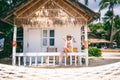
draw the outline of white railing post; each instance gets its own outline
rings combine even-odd
[[[59,65],[62,63],[60,62],[61,56],[57,56],[59,57]]]
[[[65,66],[67,65],[66,62],[67,64],[66,60],[67,62],[66,58],[66,54],[65,57]]]
[[[30,55],[30,59],[29,66],[33,65],[32,64],[32,57]]]
[[[41,65],[43,65],[43,56],[41,56]]]
[[[83,57],[79,56],[79,61],[81,67],[82,65],[82,58]]]
[[[18,60],[18,64],[20,67],[21,63],[21,57],[19,55]]]
[[[24,66],[26,66],[26,56],[23,56],[24,60]]]
[[[48,66],[50,61],[49,60],[49,58],[51,56],[48,56],[48,64],[47,62]]]
[[[37,55],[36,57],[35,55],[35,65],[37,65],[38,59]]]
[[[16,48],[17,44],[16,40],[17,36],[17,26],[15,24],[14,27],[13,38],[13,42],[12,46],[13,44],[12,55],[12,65],[14,66],[16,63]]]
[[[56,61],[55,60],[55,56],[53,56],[53,64],[54,66]]]
[[[77,65],[77,61],[76,56],[75,54],[75,67]]]
[[[70,65],[72,65],[72,55],[70,55]]]

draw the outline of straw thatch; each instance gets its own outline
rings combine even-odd
[[[102,39],[98,37],[93,34],[89,34],[88,36],[90,43],[111,43],[111,42],[105,39]],[[113,43],[115,43],[114,41]]]
[[[92,43],[110,43],[110,41],[103,39],[90,39],[88,40]]]
[[[63,25],[68,24],[72,22],[74,25],[81,24],[85,24],[93,20],[93,19],[97,19],[99,16],[100,15],[96,13],[91,10],[84,5],[79,2],[78,2],[71,0],[29,0],[25,2],[24,2],[20,5],[15,8],[6,14],[5,15],[1,15],[3,16],[1,20],[11,24],[14,24],[18,26],[26,25],[30,24],[28,25],[37,25],[35,24],[44,25],[42,24],[51,25]],[[44,22],[39,20],[42,19],[40,20],[45,19],[47,20]],[[42,11],[42,15],[40,14]],[[37,21],[38,19],[39,21]]]

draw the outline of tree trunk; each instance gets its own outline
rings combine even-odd
[[[113,16],[112,17],[111,25],[111,29],[110,40],[110,44],[111,42],[110,47],[112,47],[113,35],[114,22],[114,12],[113,8],[115,7],[112,7]]]

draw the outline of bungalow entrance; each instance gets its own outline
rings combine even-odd
[[[50,65],[51,56],[52,58],[52,64],[55,65],[59,65],[59,58],[60,54],[63,49],[64,45],[64,42],[63,37],[64,37],[69,34],[73,36],[76,39],[77,43],[73,44],[73,52],[68,54],[70,57],[69,62],[70,60],[70,65],[73,65],[73,63],[76,65],[81,65],[82,63],[82,58],[85,58],[86,66],[88,66],[88,56],[87,31],[87,24],[95,19],[97,19],[99,16],[100,15],[94,12],[90,9],[84,5],[77,1],[69,0],[31,0],[27,2],[17,8],[15,8],[15,10],[4,18],[4,22],[5,21],[14,25],[13,45],[13,61],[12,59],[13,65],[19,64],[17,65],[24,65],[24,66],[28,65],[30,66],[34,64],[37,65]],[[16,48],[20,45],[17,45],[18,41],[17,40],[17,28],[20,28],[18,27],[22,27],[23,31],[23,48],[22,52],[16,52]],[[66,66],[66,55],[63,62]],[[84,52],[82,49],[82,44],[84,41]],[[11,23],[11,17],[14,23]],[[73,62],[73,58],[74,56],[74,60]]]
[[[40,47],[40,41],[41,43],[40,36],[40,29],[29,29],[28,33],[29,35],[28,36],[28,40],[27,44],[28,52],[40,52],[41,48]]]

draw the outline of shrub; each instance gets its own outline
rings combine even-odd
[[[100,49],[96,48],[89,48],[88,50],[89,56],[101,57],[102,53]]]

